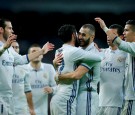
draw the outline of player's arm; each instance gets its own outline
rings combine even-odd
[[[94,43],[94,45],[97,49],[100,53],[101,51],[102,50],[98,47],[97,43]]]
[[[81,65],[74,71],[69,73],[63,74],[58,74],[57,72],[57,76],[56,74],[55,79],[56,81],[59,80],[74,79],[78,80],[78,79],[82,78],[83,75],[89,71],[90,70],[86,67]]]
[[[107,37],[108,35],[111,41],[112,41],[114,45],[118,46],[119,49],[129,53],[133,55],[134,57],[135,55],[135,49],[134,51],[135,47],[134,42],[132,43],[124,41],[109,29],[107,28],[104,22],[101,18],[97,17],[96,19],[95,17],[95,21],[97,21],[100,25],[100,27],[104,30],[107,35]]]
[[[18,65],[19,64],[20,65],[25,64],[34,59],[40,56],[40,55],[44,55],[45,54],[49,51],[53,50],[54,46],[52,43],[47,42],[40,51],[38,51],[25,55],[20,55],[16,52],[13,50],[11,50],[11,52],[14,57],[14,63]]]
[[[113,42],[114,45],[118,46],[119,49],[131,54],[131,55],[135,57],[135,42],[128,42],[121,40],[118,36]]]
[[[47,42],[42,48],[40,51],[38,51],[28,54],[28,57],[29,61],[30,61],[38,57],[38,56],[46,54],[47,52],[53,50],[54,49],[54,45],[51,43]]]
[[[31,115],[35,115],[34,109],[34,105],[32,99],[32,95],[30,81],[29,82],[30,79],[29,72],[27,71],[25,75],[24,82],[24,90],[26,97],[29,109]],[[23,67],[26,69],[27,69],[25,66]]]
[[[109,36],[109,37],[112,42],[117,38],[119,38],[118,36],[109,29],[107,27],[104,21],[104,19],[103,21],[100,17],[96,17],[98,18],[95,18],[95,21],[99,23],[101,28],[103,29],[107,36]],[[116,45],[119,45],[120,44],[122,40],[120,39],[119,39],[119,43]]]
[[[31,91],[29,92],[25,92],[27,100],[28,105],[30,110],[30,114],[32,115],[36,115],[34,111],[34,107],[32,99],[32,92]]]

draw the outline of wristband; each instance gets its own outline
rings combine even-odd
[[[1,54],[7,49],[2,46],[0,49]]]
[[[103,29],[105,33],[109,30],[107,27],[104,27]]]
[[[114,41],[118,36],[117,36],[112,40],[112,44]]]

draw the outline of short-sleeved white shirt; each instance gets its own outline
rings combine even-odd
[[[105,58],[102,60],[101,65],[101,71],[100,78],[101,78],[100,82],[100,86],[99,101],[99,106],[109,106],[118,107],[122,107],[123,100],[124,94],[123,96],[124,81],[125,67],[126,53],[118,49],[116,50],[112,50],[109,48],[105,49],[104,48]]]
[[[29,80],[29,76],[28,71],[25,66],[21,65],[16,65],[18,66],[14,66],[14,72],[12,82],[13,96],[15,108],[16,109],[14,110],[19,112],[19,110],[22,114],[24,111],[24,113],[28,112],[29,108],[28,110],[28,106],[27,101],[25,93],[30,92],[31,92],[31,88]]]
[[[78,88],[78,85],[77,80],[63,80],[65,81],[60,81],[58,85],[56,94],[53,97],[51,101],[51,103],[53,107],[52,110],[54,110],[53,113],[61,115],[66,115],[71,113],[72,115],[76,115],[76,100]],[[59,52],[62,52],[63,55],[63,59],[62,64],[58,67],[58,71],[61,75],[62,72],[63,74],[66,73],[74,71],[76,68],[78,63],[81,63],[83,61],[86,63],[96,61],[101,61],[101,57],[91,52],[85,51],[83,49],[74,47],[70,45],[66,44],[64,44],[61,48],[56,51],[56,55],[58,51]],[[88,66],[87,66],[88,68],[90,67]],[[56,106],[53,106],[54,104]],[[58,108],[60,109],[55,109]]]
[[[48,94],[44,92],[44,87],[49,86],[51,87],[56,86],[56,81],[55,83],[54,77],[56,73],[54,68],[51,64],[41,63],[41,66],[39,70],[35,70],[30,64],[30,62],[27,66],[30,73],[30,82],[32,90],[32,97],[34,105],[35,113],[39,115],[43,115],[43,114],[47,115],[48,113]]]
[[[15,52],[13,48],[11,47],[9,48],[4,52],[3,53],[0,57],[0,96],[3,96],[12,97],[12,84],[13,68],[13,64],[18,64],[16,65],[21,64],[28,63],[27,57],[26,55],[22,56]],[[0,47],[4,46],[3,45],[2,41],[1,43],[0,41]]]

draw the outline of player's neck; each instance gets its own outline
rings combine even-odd
[[[30,62],[31,66],[35,69],[38,70],[41,66],[41,62]]]
[[[111,51],[112,50],[116,50],[117,48],[117,46],[110,46]]]
[[[75,43],[73,42],[67,42],[66,44],[73,46],[75,46]]]

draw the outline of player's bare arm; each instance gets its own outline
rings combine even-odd
[[[73,79],[77,80],[82,78],[84,74],[86,74],[89,70],[89,69],[85,67],[80,65],[75,71],[69,73],[63,74],[61,74],[57,73],[55,77],[56,82],[58,79],[58,81],[63,80],[69,79]]]
[[[104,19],[103,21],[100,17],[96,17],[95,20],[95,21],[99,23],[101,28],[104,30],[107,35],[107,37],[108,35],[111,41],[112,39],[112,41],[118,36],[109,29],[107,27],[104,21]]]
[[[28,54],[29,61],[30,61],[38,57],[38,56],[46,54],[48,51],[52,51],[54,48],[54,44],[47,42],[42,48],[40,51],[38,51]]]

